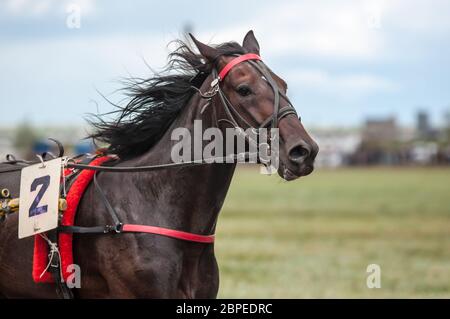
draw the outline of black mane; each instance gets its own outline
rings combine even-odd
[[[161,137],[191,98],[195,93],[193,81],[202,81],[212,70],[213,64],[206,62],[202,56],[194,52],[189,45],[180,41],[176,41],[178,48],[169,55],[169,61],[163,72],[148,79],[130,78],[126,80],[125,94],[129,99],[128,103],[123,107],[113,104],[116,108],[113,112],[98,115],[94,115],[94,119],[89,121],[96,131],[88,136],[100,142],[108,143],[107,153],[117,154],[122,158],[128,158],[142,154],[153,146]],[[236,42],[227,42],[216,47],[221,55],[244,54],[245,50]],[[105,115],[117,114],[116,118],[111,121],[106,120]],[[200,73],[205,76],[195,76]]]

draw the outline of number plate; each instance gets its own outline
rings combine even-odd
[[[20,198],[19,205],[19,228],[18,237],[22,238],[30,236],[56,228],[58,225],[58,206],[60,186],[62,158],[56,159],[44,162],[45,168],[42,163],[26,167],[21,170]]]

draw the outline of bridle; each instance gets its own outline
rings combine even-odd
[[[255,129],[266,128],[270,125],[271,128],[277,128],[280,120],[290,114],[294,114],[297,118],[297,114],[289,99],[282,91],[272,76],[271,73],[262,61],[259,55],[252,53],[249,53],[237,56],[227,63],[218,74],[216,68],[213,68],[212,73],[213,79],[210,84],[211,88],[208,92],[204,93],[198,90],[202,98],[210,100],[215,96],[218,95],[227,116],[227,118],[218,120],[218,122],[226,122],[230,124],[236,129],[241,129],[238,121],[242,122],[249,128]],[[272,115],[270,116],[256,127],[251,124],[238,112],[236,108],[227,97],[221,87],[221,84],[230,71],[237,65],[245,61],[249,62],[262,76],[271,88],[274,93],[274,102]],[[287,101],[287,106],[280,107],[281,97]]]
[[[240,136],[257,152],[251,154],[256,158],[258,163],[265,165],[268,169],[267,162],[262,162],[258,155],[263,146],[266,150],[266,154],[270,154],[272,150],[272,142],[278,143],[277,136],[272,136],[272,129],[276,129],[280,120],[288,115],[293,114],[298,117],[295,109],[289,99],[279,87],[277,83],[273,78],[269,70],[262,61],[258,54],[250,53],[241,55],[237,55],[223,67],[218,74],[215,66],[212,70],[212,80],[210,84],[210,90],[204,93],[198,88],[193,86],[202,98],[208,100],[206,104],[202,107],[201,112],[203,115],[204,110],[210,105],[213,98],[218,94],[220,102],[226,114],[226,118],[216,119],[216,124],[218,128],[221,123],[228,123],[235,131]],[[220,85],[228,74],[234,67],[243,62],[248,62],[258,71],[271,88],[274,94],[273,112],[269,117],[255,127],[246,120],[237,110],[226,95]],[[271,131],[264,135],[270,139],[266,142],[257,141],[262,128],[267,128],[270,126]],[[239,125],[238,120],[251,130],[251,135]],[[287,102],[286,106],[280,107],[281,97]],[[253,117],[254,122],[258,121]],[[218,61],[218,57],[214,60]]]

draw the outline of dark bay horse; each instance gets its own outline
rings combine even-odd
[[[245,37],[242,46],[233,41],[212,47],[193,39],[200,55],[181,41],[179,48],[171,54],[170,72],[147,79],[135,80],[129,87],[131,99],[127,105],[117,110],[118,117],[110,123],[101,116],[93,124],[96,129],[92,137],[109,144],[108,152],[119,155],[120,159],[116,166],[139,166],[171,162],[170,151],[175,142],[171,138],[171,132],[180,126],[192,131],[194,120],[202,119],[203,129],[218,126],[223,131],[230,123],[217,121],[230,117],[218,95],[212,97],[208,108],[200,93],[209,91],[215,75],[237,56],[252,53],[259,55],[259,45],[251,30]],[[188,242],[162,236],[139,233],[74,235],[74,259],[81,269],[81,288],[74,291],[77,298],[213,298],[217,295],[219,283],[218,268],[214,253],[214,245]],[[200,234],[212,234],[235,169],[235,163],[215,163],[206,165],[171,168],[155,171],[119,174],[103,172],[98,174],[98,181],[123,222],[159,226]],[[220,88],[236,112],[237,123],[245,128],[247,124],[257,127],[269,117],[278,118],[278,111],[290,103],[285,95],[288,85],[264,65],[281,93],[278,100],[268,81],[249,60],[233,67],[220,84]],[[0,224],[0,297],[56,298],[54,284],[35,284],[31,278],[33,243],[33,237],[19,240],[17,236],[18,214],[12,214]],[[311,173],[318,148],[295,115],[291,113],[279,118],[277,125],[280,136],[280,163],[277,174],[288,181]],[[80,203],[75,224],[81,226],[106,225],[110,217],[91,184],[87,189]],[[0,186],[8,188],[14,197],[19,197],[20,171],[0,174]],[[193,89],[193,77],[199,80],[198,90]]]

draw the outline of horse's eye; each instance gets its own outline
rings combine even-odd
[[[237,89],[238,94],[244,97],[250,95],[252,93],[250,88],[248,86],[244,85],[240,86]]]

